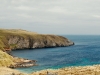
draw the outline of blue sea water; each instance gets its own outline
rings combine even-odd
[[[21,57],[34,60],[38,60],[37,61],[38,66],[35,66],[27,68],[20,68],[17,70],[25,71],[23,72],[30,73],[34,71],[37,71],[45,69],[56,69],[65,67],[74,66],[80,66],[91,65],[100,64],[100,36],[98,35],[61,35],[65,37],[66,37],[74,42],[75,44],[74,46],[66,47],[49,48],[35,49],[27,50],[29,49],[25,50],[18,50],[12,51],[12,54],[15,56]]]

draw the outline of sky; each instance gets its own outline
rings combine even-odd
[[[46,34],[60,34],[77,35],[100,35],[100,0],[0,0],[0,28],[11,29],[22,29],[39,33]]]

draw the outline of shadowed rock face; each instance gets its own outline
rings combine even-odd
[[[34,48],[43,48],[52,47],[56,47],[69,46],[74,45],[74,43],[66,38],[62,37],[62,36],[48,35],[36,35],[35,37],[35,35],[31,38],[29,37],[27,38],[15,36],[10,36],[8,39],[8,44],[13,47],[10,48],[15,49],[21,49]]]

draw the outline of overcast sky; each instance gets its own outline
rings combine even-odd
[[[19,29],[23,29],[31,31],[34,31],[39,33],[50,34],[75,34],[73,35],[82,34],[82,35],[89,34],[99,34],[100,36],[100,0],[0,0],[0,28],[8,28],[15,29],[15,28]]]

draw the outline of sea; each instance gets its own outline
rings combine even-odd
[[[47,69],[57,69],[67,67],[76,66],[80,66],[95,65],[100,64],[100,35],[61,35],[67,38],[75,43],[75,45],[67,47],[63,47],[49,48],[33,49],[17,50],[12,51],[11,54],[14,56],[25,58],[33,60],[37,60],[37,62],[38,66],[36,66],[25,68],[17,68],[17,70],[19,70],[23,72],[29,73],[42,70]]]

